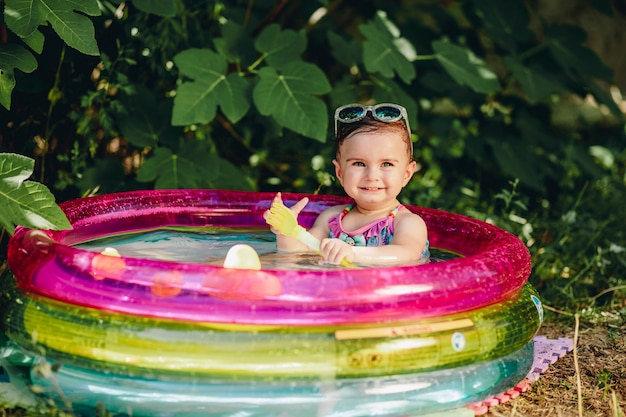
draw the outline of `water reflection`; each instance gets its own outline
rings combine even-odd
[[[313,253],[276,253],[275,235],[265,228],[254,228],[250,229],[236,228],[191,228],[177,227],[121,234],[97,239],[76,245],[79,249],[101,252],[110,247],[114,247],[121,256],[156,260],[221,265],[229,249],[234,245],[244,243],[253,247],[260,256],[263,269],[330,269],[339,267],[326,264],[321,264],[319,256]],[[435,248],[431,248],[431,262],[439,262],[458,257],[453,253]]]

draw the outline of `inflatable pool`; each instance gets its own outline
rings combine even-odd
[[[442,211],[410,206],[428,225],[431,247],[456,254],[452,259],[420,265],[357,268],[303,267],[263,262],[260,270],[224,268],[211,262],[182,261],[125,255],[113,256],[88,248],[91,243],[128,235],[166,230],[203,231],[208,239],[226,229],[259,235],[268,230],[261,214],[271,205],[274,194],[209,190],[167,190],[120,193],[74,200],[61,205],[74,229],[65,231],[47,231],[18,228],[9,243],[9,266],[14,276],[2,283],[8,302],[0,308],[0,325],[8,337],[33,359],[31,379],[49,395],[75,407],[95,407],[99,402],[116,412],[138,415],[307,415],[343,416],[398,415],[446,410],[499,393],[523,379],[532,364],[532,338],[542,322],[539,297],[527,281],[530,271],[530,255],[520,239],[490,224]],[[311,201],[298,220],[309,227],[318,213],[329,206],[346,202],[346,198],[309,195]],[[35,363],[60,365],[57,371],[43,379]],[[283,194],[287,206],[305,195]]]

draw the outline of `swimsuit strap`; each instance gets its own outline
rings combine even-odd
[[[342,218],[355,207],[354,206],[353,204],[348,204],[343,210],[340,214],[340,219]],[[394,218],[398,215],[399,209],[403,207],[403,206],[404,205],[400,204],[399,205],[395,207],[390,211],[389,216],[390,217]]]

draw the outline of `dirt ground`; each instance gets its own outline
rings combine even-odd
[[[626,324],[618,314],[612,315],[605,312],[598,320],[580,320],[578,326],[573,318],[573,324],[549,321],[540,329],[539,334],[555,339],[561,337],[578,338],[577,347],[550,366],[528,390],[517,398],[500,405],[491,408],[486,417],[575,417],[626,417]]]

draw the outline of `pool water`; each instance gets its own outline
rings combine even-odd
[[[79,244],[75,246],[81,249],[98,252],[102,252],[108,247],[113,247],[119,252],[120,256],[156,260],[221,265],[229,249],[236,244],[247,244],[254,248],[259,255],[263,269],[306,268],[335,268],[335,266],[320,263],[318,254],[280,253],[276,251],[276,244],[275,235],[265,228],[209,228],[175,227],[121,234],[100,238]],[[456,253],[431,247],[431,262],[443,261],[458,257]]]

